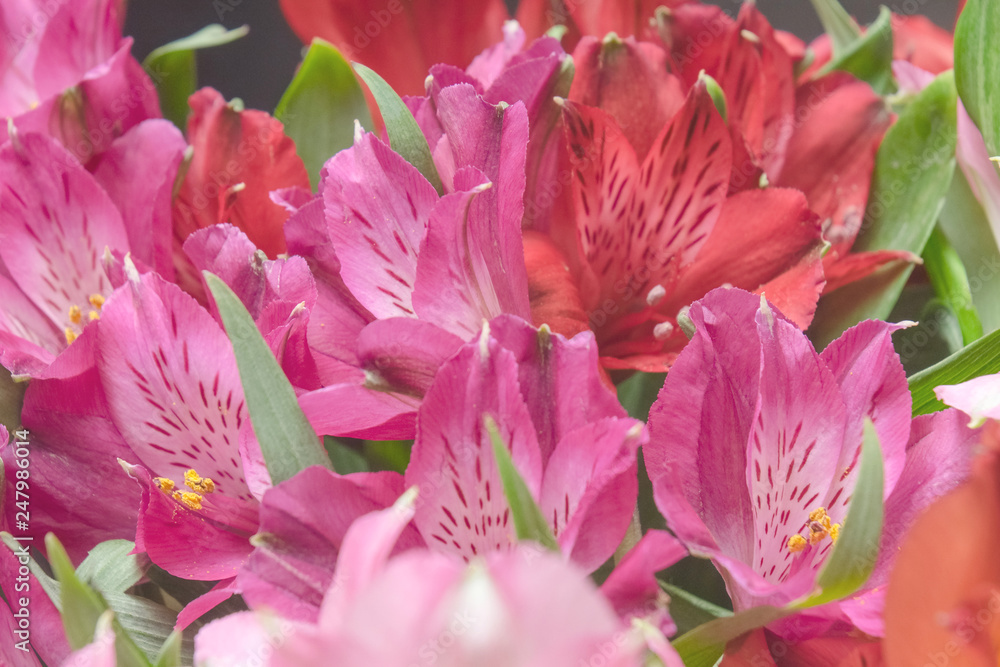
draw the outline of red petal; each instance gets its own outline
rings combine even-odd
[[[282,124],[264,112],[254,110],[238,111],[227,104],[219,91],[204,87],[189,98],[192,114],[188,122],[187,137],[195,152],[174,206],[175,239],[181,243],[194,230],[222,222],[230,222],[244,231],[253,243],[273,258],[286,250],[281,226],[288,217],[287,211],[270,200],[270,191],[293,186],[310,187],[307,173],[292,141],[284,133]],[[241,182],[245,187],[242,191],[232,192],[231,188]]]
[[[893,37],[894,41],[893,56],[894,60],[906,60],[920,68],[934,74],[938,74],[952,68],[954,64],[954,50],[953,37],[951,33],[937,26],[924,16],[894,14],[892,18]]]
[[[575,102],[601,108],[615,118],[638,156],[644,157],[658,134],[683,103],[684,97],[679,78],[667,72],[667,55],[660,47],[647,43],[637,43],[632,37],[622,41],[610,37],[602,41],[592,37],[584,37],[573,53],[576,71],[569,97]]]
[[[801,326],[809,321],[818,297],[816,272],[822,287],[822,270],[819,259],[820,229],[817,218],[810,210],[802,194],[793,190],[770,188],[743,192],[728,198],[712,233],[696,260],[681,276],[675,291],[659,311],[672,314],[717,287],[727,284],[750,291],[765,290],[768,298],[787,317]]]
[[[833,244],[835,252],[846,252],[859,231],[865,211],[876,152],[892,117],[884,103],[867,84],[847,75],[835,74],[804,85],[798,89],[796,118],[799,125],[788,146],[786,161],[775,181],[776,185],[798,189],[805,193],[811,208],[825,221],[825,237]]]
[[[882,250],[862,253],[851,253],[843,257],[838,257],[830,255],[823,259],[827,282],[824,293],[829,293],[839,288],[868,276],[884,266],[894,262],[903,262],[917,263],[921,261],[919,257],[907,251]]]
[[[443,63],[464,67],[483,50],[500,40],[502,24],[508,15],[502,0],[486,0],[474,2],[427,0],[281,0],[280,4],[288,22],[305,44],[318,36],[334,44],[349,61],[358,61],[375,70],[401,95],[424,95],[424,78],[432,65]]]
[[[532,322],[536,327],[546,323],[553,332],[571,338],[578,333],[588,330],[589,326],[586,313],[583,309],[578,288],[562,254],[547,236],[536,232],[526,231],[523,238],[532,316]]]

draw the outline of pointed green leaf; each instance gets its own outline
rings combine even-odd
[[[1000,372],[1000,329],[980,339],[939,363],[911,376],[908,380],[913,403],[912,408],[914,416],[931,413],[944,409],[945,405],[936,399],[934,388],[938,386],[958,384],[980,376]]]
[[[72,649],[77,650],[92,642],[101,616],[109,610],[109,606],[102,596],[78,578],[71,562],[65,550],[53,533],[46,534],[45,542],[49,561],[60,586],[62,620],[68,643]],[[118,667],[150,667],[150,662],[115,618],[111,623],[115,633],[116,658]]]
[[[331,463],[318,437],[299,406],[294,390],[241,301],[223,281],[209,272],[203,272],[233,346],[253,428],[258,440],[273,484],[277,485],[309,466],[316,465],[332,468]]]
[[[935,228],[923,254],[925,268],[932,285],[939,298],[950,308],[957,318],[962,335],[963,344],[968,345],[983,335],[983,327],[973,302],[967,273],[957,251],[953,248],[940,228]]]
[[[369,68],[358,63],[353,63],[356,72],[369,88],[377,103],[388,133],[392,149],[403,157],[421,172],[426,179],[435,187],[439,194],[443,193],[442,183],[433,161],[427,141],[415,119],[398,94],[375,72]]]
[[[188,112],[188,99],[197,89],[197,69],[195,51],[202,49],[223,45],[244,37],[249,31],[248,25],[228,31],[223,25],[212,24],[188,36],[154,49],[143,61],[143,66],[156,86],[163,116],[183,130],[185,126]]]
[[[128,594],[112,593],[104,596],[109,607],[114,611],[118,622],[137,647],[150,662],[157,660],[162,653],[163,647],[173,633],[177,618],[177,613],[162,605],[147,599]],[[193,637],[187,636],[177,640],[177,650],[185,664],[193,664]]]
[[[817,577],[818,592],[796,606],[800,608],[812,607],[844,598],[854,593],[866,582],[874,568],[878,555],[883,523],[883,503],[884,473],[883,456],[878,437],[871,419],[866,417],[864,427],[864,435],[856,484],[852,493],[847,515],[840,532],[840,536]]]
[[[77,577],[96,589],[105,596],[112,593],[123,593],[138,582],[144,574],[143,569],[139,567],[137,556],[132,554],[135,547],[133,542],[126,540],[108,540],[95,546],[76,570]]]
[[[954,174],[945,205],[939,218],[938,225],[958,254],[967,271],[973,303],[986,333],[1000,329],[1000,299],[996,298],[996,286],[1000,273],[1000,249],[984,209],[971,189],[967,173],[958,168]],[[978,181],[977,186],[981,191],[987,185]]]
[[[183,634],[174,630],[161,647],[160,651],[154,664],[154,667],[179,667],[183,664],[193,664],[193,659],[183,662],[181,647]]]
[[[730,641],[746,633],[774,622],[794,613],[792,609],[769,606],[760,606],[726,617],[716,619],[702,625],[676,638],[672,643],[682,659],[686,667],[713,667],[724,653],[726,644]]]
[[[314,38],[300,67],[278,104],[274,116],[284,124],[286,134],[294,140],[298,154],[306,166],[313,189],[318,186],[321,167],[332,155],[352,145],[355,130],[354,121],[358,120],[363,128],[370,131],[373,125],[364,94],[350,66],[333,45],[319,38]]]
[[[903,250],[918,255],[922,253],[944,203],[954,171],[957,135],[956,124],[956,95],[951,71],[939,76],[910,103],[887,134],[878,152],[867,209],[861,231],[851,251]],[[885,267],[871,276],[840,288],[823,298],[809,333],[818,348],[822,348],[848,328],[865,319],[885,319],[892,310],[912,269],[911,265],[901,266],[897,263]]]
[[[892,20],[891,10],[883,6],[876,21],[869,26],[863,36],[835,51],[833,59],[821,69],[817,76],[822,76],[832,71],[845,71],[870,84],[875,91],[881,95],[886,95],[896,90],[892,70],[893,49]]]
[[[813,6],[823,26],[824,30],[831,40],[835,57],[852,47],[854,43],[862,38],[862,33],[857,23],[837,0],[812,0]]]
[[[988,150],[991,155],[1000,155],[1000,91],[997,87],[997,78],[1000,71],[1000,52],[996,45],[996,38],[1000,31],[1000,4],[995,0],[968,0],[956,26],[955,35],[955,73],[958,90],[965,107],[982,132]]]
[[[513,462],[507,445],[502,441],[496,422],[488,414],[484,420],[486,429],[490,437],[505,496],[510,507],[515,530],[518,540],[532,540],[553,551],[558,552],[559,548],[550,528]]]

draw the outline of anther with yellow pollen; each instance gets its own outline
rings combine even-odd
[[[797,534],[790,537],[787,544],[788,550],[793,553],[803,552],[807,545],[815,545],[822,541],[825,537],[829,536],[832,542],[836,542],[841,528],[841,524],[833,524],[825,509],[821,507],[811,512],[806,527],[809,535],[805,536]]]
[[[80,306],[74,304],[70,306],[68,313],[69,326],[64,328],[64,332],[67,344],[71,344],[79,337],[86,323],[84,320],[84,313]],[[103,295],[95,293],[88,297],[88,302],[91,307],[86,314],[86,321],[94,321],[100,318],[100,313],[105,301]]]
[[[190,491],[175,491],[175,483],[170,478],[154,478],[154,483],[165,493],[169,494],[175,500],[183,504],[190,509],[199,511],[202,507],[203,495],[214,492],[216,487],[213,479],[200,477],[194,469],[189,469],[184,474],[184,482]]]

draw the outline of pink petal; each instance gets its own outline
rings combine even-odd
[[[87,322],[77,325],[70,320],[70,307],[80,307],[85,318],[92,309],[87,300],[94,294],[108,296],[112,288],[100,260],[106,248],[128,251],[130,245],[120,213],[102,188],[70,155],[51,139],[35,134],[24,134],[0,148],[0,180],[5,184],[0,199],[0,210],[5,222],[0,228],[0,257],[15,282],[59,331],[66,327],[78,332]]]
[[[333,581],[336,563],[347,531],[357,518],[372,512],[390,507],[403,491],[402,477],[395,473],[362,474],[342,476],[318,467],[311,467],[268,492],[261,506],[261,522],[255,549],[238,575],[238,586],[243,596],[253,608],[271,608],[287,618],[316,623],[324,595]],[[397,542],[395,552],[423,544],[414,528],[406,527]]]
[[[592,572],[613,555],[624,536],[633,515],[638,492],[637,479],[637,448],[648,441],[643,424],[634,420],[606,418],[567,432],[557,444],[545,469],[539,500],[542,515],[552,524],[553,532],[563,552],[582,569]]]
[[[127,480],[116,459],[135,456],[112,422],[92,354],[89,369],[67,378],[31,381],[26,392],[21,416],[23,427],[29,431],[32,488],[30,513],[32,532],[40,538],[48,531],[56,532],[74,562],[78,562],[99,542],[110,539],[134,539],[140,491]],[[15,447],[0,448],[8,481],[16,478]],[[7,483],[5,511],[8,521],[13,521],[17,502],[14,485]],[[86,345],[95,331],[86,331],[79,343]]]
[[[788,538],[805,530],[809,514],[818,507],[825,507],[835,524],[843,521],[851,491],[842,480],[847,471],[841,467],[853,463],[851,457],[860,446],[860,442],[848,439],[852,432],[845,432],[846,412],[835,378],[823,363],[804,334],[791,323],[779,319],[762,306],[757,316],[757,330],[761,347],[761,380],[756,419],[747,446],[749,455],[746,476],[754,513],[754,534],[757,540],[752,565],[765,581],[777,585],[792,577],[798,559],[816,565],[832,546],[832,540],[826,540],[818,548],[796,555],[788,549]],[[744,598],[733,603],[742,608],[749,601]]]
[[[415,524],[431,548],[457,554],[468,560],[491,551],[509,548],[512,543],[513,527],[484,420],[488,414],[495,420],[503,441],[511,450],[513,460],[533,495],[537,498],[542,475],[540,454],[534,427],[520,391],[515,357],[490,337],[487,328],[478,341],[468,344],[441,368],[420,408],[417,433],[406,475],[407,486],[419,486],[421,493],[415,513]]]
[[[952,491],[967,479],[972,469],[972,456],[981,434],[966,428],[962,415],[955,410],[946,410],[914,418],[906,453],[906,464],[885,503],[885,521],[876,564],[871,576],[857,595],[840,603],[840,607],[860,630],[874,636],[883,636],[885,632],[883,617],[886,590],[896,557],[906,536],[918,518],[934,501]]]
[[[836,469],[852,466],[852,472],[843,481],[851,487],[856,476],[856,458],[859,454],[864,417],[871,418],[878,434],[885,467],[885,492],[887,497],[895,484],[908,458],[906,451],[911,417],[912,401],[904,370],[893,345],[891,335],[906,326],[868,320],[849,329],[823,351],[821,358],[837,380],[847,409],[848,427],[847,440],[858,445],[845,448]]]
[[[356,139],[354,147],[336,154],[324,168],[325,177],[321,186],[331,243],[340,262],[340,274],[353,295],[376,317],[414,316],[411,298],[415,283],[418,251],[424,237],[428,219],[437,197],[433,188],[416,169],[371,134],[365,134]]]
[[[250,538],[258,528],[257,503],[234,499],[218,493],[205,494],[200,510],[194,510],[172,498],[161,488],[145,466],[125,464],[127,471],[139,484],[143,494],[135,540],[137,552],[145,552],[153,562],[168,572],[181,578],[208,581],[227,579],[235,576],[252,551]]]
[[[616,396],[605,383],[597,362],[597,346],[592,334],[587,333],[569,339],[540,331],[518,317],[506,315],[490,321],[491,335],[505,348],[513,353],[518,365],[518,376],[521,391],[535,426],[543,463],[546,467],[556,445],[569,433],[584,424],[607,418],[623,418],[627,416]]]
[[[473,169],[462,170],[457,180],[463,183],[463,191],[444,196],[434,208],[428,227],[428,233],[421,250],[417,271],[416,287],[413,296],[413,307],[419,317],[436,323],[450,333],[465,341],[474,337],[485,320],[489,320],[505,311],[501,299],[505,286],[497,285],[490,274],[488,256],[494,251],[491,246],[473,242],[472,233],[475,222],[474,203],[480,200],[491,187],[481,172]]]
[[[34,667],[43,664],[60,664],[71,653],[63,629],[61,615],[33,573],[22,574],[21,568],[28,565],[33,543],[29,541],[22,541],[16,553],[4,545],[0,551],[0,588],[6,600],[0,602],[0,663],[13,666],[21,665]],[[23,651],[17,645],[30,639],[30,649]],[[6,444],[6,430],[0,433],[0,442]],[[36,660],[33,649],[43,662]],[[21,624],[27,618],[27,627]]]
[[[617,565],[601,587],[601,591],[622,618],[627,619],[634,617],[642,619],[651,619],[666,637],[673,635],[677,629],[662,601],[663,593],[654,574],[673,565],[687,555],[687,551],[682,544],[665,531],[652,529],[648,531]]]
[[[525,169],[528,139],[528,121],[525,105],[519,101],[501,110],[478,96],[472,85],[460,84],[443,89],[433,99],[452,154],[457,174],[467,167],[478,169],[494,185],[471,203],[468,231],[469,247],[483,253],[481,258],[472,253],[472,266],[480,285],[491,285],[501,311],[527,317],[529,313],[526,276],[521,237],[521,223],[524,211]],[[471,190],[482,182],[477,179],[473,182],[455,183],[455,190]]]
[[[185,485],[184,472],[190,469],[215,482],[216,495],[255,503],[245,480],[239,453],[239,429],[248,417],[242,386],[230,342],[219,325],[188,294],[148,273],[118,290],[103,308],[99,329],[99,368],[115,423],[142,463],[160,477],[171,479],[179,490]]]
[[[356,377],[349,381],[331,385],[302,395],[299,399],[300,406],[317,434],[380,440],[408,439],[413,437],[419,399],[405,394],[382,391],[366,387],[363,372],[357,371]]]
[[[164,120],[146,120],[112,142],[108,149],[101,154],[93,167],[94,176],[118,207],[126,226],[130,249],[134,258],[156,270],[161,276],[168,279],[173,276],[171,199],[177,172],[186,144],[182,135],[172,123]]]
[[[193,622],[197,620],[223,602],[241,592],[235,584],[235,578],[228,578],[217,583],[211,590],[188,603],[178,614],[174,630],[184,630]]]
[[[939,400],[962,411],[970,417],[970,426],[980,425],[985,419],[1000,419],[1000,374],[981,376],[957,385],[943,385],[935,388],[935,393]]]
[[[78,83],[87,72],[102,65],[112,56],[119,44],[121,37],[119,5],[112,0],[85,0],[60,6],[45,25],[38,50],[47,56],[38,59],[34,71],[34,78],[38,83],[40,96],[44,98],[58,93]]]
[[[363,329],[358,339],[358,358],[366,374],[366,383],[382,388],[419,397],[426,393],[440,366],[462,346],[463,340],[428,322],[407,318],[390,318],[373,322]]]

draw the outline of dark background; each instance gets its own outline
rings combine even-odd
[[[130,0],[124,33],[135,37],[134,54],[140,61],[155,47],[192,33],[210,23],[221,23],[228,28],[250,25],[250,35],[232,44],[199,52],[199,84],[213,86],[222,92],[226,98],[240,97],[250,107],[272,111],[300,60],[302,46],[283,18],[277,0]],[[808,0],[758,0],[757,5],[775,27],[793,32],[808,41],[821,33],[821,27]],[[952,28],[958,0],[888,0],[888,7],[899,14],[925,14],[940,25]],[[842,4],[863,24],[871,23],[877,15],[880,3],[869,0],[841,0]],[[713,0],[717,4],[733,15],[739,8],[739,0]]]

